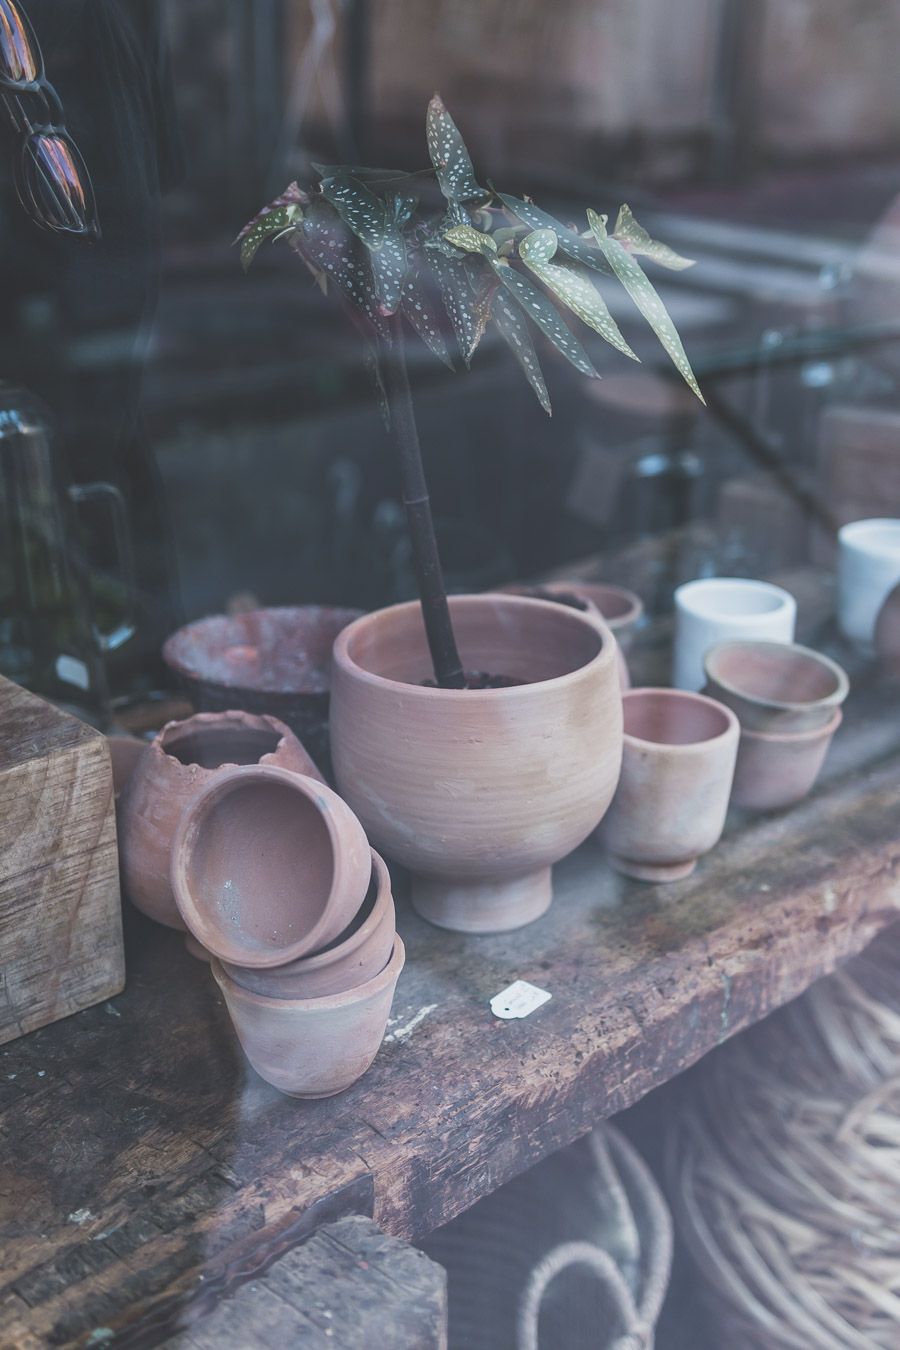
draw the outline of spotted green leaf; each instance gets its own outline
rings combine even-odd
[[[607,306],[586,274],[570,264],[556,259],[558,239],[554,231],[548,228],[531,232],[519,245],[519,256],[535,275],[584,323],[598,333],[615,348],[633,359],[638,359],[622,335]]]
[[[623,204],[620,208],[613,235],[629,252],[646,256],[658,264],[673,270],[683,270],[695,265],[694,261],[683,257],[667,245],[651,238],[647,230],[636,221],[628,205]]]
[[[531,320],[537,325],[564,356],[582,373],[597,378],[597,373],[581,344],[564,322],[553,305],[532,281],[503,259],[498,258],[490,263],[502,285],[508,290]]]
[[[469,224],[458,224],[445,231],[444,237],[456,247],[466,252],[474,253],[497,254],[497,245],[491,236],[477,230]]]
[[[473,289],[462,261],[447,258],[438,252],[431,255],[432,268],[439,281],[443,303],[451,322],[464,363],[468,367],[487,325],[490,315],[490,306],[485,296],[477,294]]]
[[[565,226],[548,213],[531,203],[500,193],[499,197],[510,212],[516,216],[533,230],[552,229],[557,236],[559,251],[568,257],[606,275],[612,275],[612,270],[609,265],[590,243],[581,237],[576,231]]]
[[[434,94],[429,104],[426,119],[426,135],[429,153],[443,196],[449,200],[455,202],[483,199],[489,195],[476,181],[472,162],[461,135],[438,94]]]
[[[366,318],[381,338],[387,341],[389,334],[366,254],[338,221],[324,219],[317,213],[310,210],[293,239],[298,250],[318,273],[324,273]]]
[[[244,229],[238,237],[240,244],[240,256],[243,269],[247,271],[262,243],[291,228],[302,218],[302,208],[294,202],[282,205],[265,207]]]
[[[406,248],[395,214],[393,201],[390,208],[364,184],[350,175],[339,173],[321,181],[322,192],[348,227],[370,250],[372,271],[379,304],[386,314],[394,313],[400,304],[402,280],[406,270]]]
[[[550,399],[527,323],[520,309],[512,303],[501,288],[495,293],[492,303],[492,316],[499,331],[510,347],[541,404],[549,416],[552,412]]]
[[[596,243],[639,310],[656,334],[661,344],[689,386],[701,401],[705,402],[675,327],[656,291],[633,255],[628,252],[619,241],[607,235],[605,218],[588,208],[588,221]]]
[[[437,310],[420,277],[419,273],[410,271],[403,280],[401,306],[402,312],[415,331],[437,357],[453,371],[454,366],[446,345]]]

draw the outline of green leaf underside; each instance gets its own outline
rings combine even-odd
[[[520,309],[512,303],[501,288],[495,293],[492,303],[492,316],[500,333],[508,344],[545,411],[550,415],[552,411],[548,392],[526,320]]]
[[[456,247],[466,252],[481,253],[487,256],[497,253],[497,245],[490,235],[481,232],[468,224],[458,224],[445,231],[444,237]]]
[[[588,277],[569,263],[562,263],[555,258],[558,240],[554,231],[548,228],[535,231],[519,243],[519,256],[535,275],[587,326],[594,330],[616,349],[635,360],[639,359],[622,335],[606,304]]]
[[[455,202],[483,199],[489,195],[478,183],[475,177],[472,162],[461,135],[445,107],[439,95],[435,94],[429,103],[426,120],[426,136],[429,153],[441,191],[448,200]]]
[[[421,339],[440,360],[453,371],[454,365],[448,351],[438,317],[438,313],[420,280],[418,272],[407,274],[402,284],[401,311]]]
[[[370,251],[375,290],[380,306],[388,313],[394,313],[400,304],[402,280],[406,270],[406,246],[394,215],[395,208],[393,200],[390,207],[352,175],[337,174],[321,182],[322,192],[348,227]]]
[[[556,347],[581,373],[594,377],[599,377],[581,344],[564,322],[554,306],[528,278],[500,258],[491,263],[498,278],[530,318],[544,333]]]
[[[461,261],[447,258],[436,252],[432,257],[432,267],[438,278],[444,305],[451,322],[464,363],[468,367],[483,334],[490,315],[489,305],[473,293],[467,273]]]
[[[647,230],[636,221],[628,205],[622,204],[612,236],[628,247],[628,251],[648,257],[659,265],[674,270],[682,270],[694,266],[695,262],[680,255],[667,245],[651,238]]]
[[[704,400],[675,327],[655,289],[632,254],[628,252],[620,242],[607,235],[605,219],[589,208],[587,214],[590,227],[598,246],[613,268],[617,276],[639,310],[654,331],[661,344],[690,388],[705,405]]]
[[[509,210],[533,230],[552,229],[557,235],[559,252],[605,275],[613,275],[611,268],[604,258],[584,239],[574,230],[567,227],[546,212],[532,204],[508,195],[500,193],[499,198]]]
[[[302,209],[293,203],[272,209],[266,207],[240,237],[240,257],[244,272],[248,269],[263,242],[292,227],[302,216]]]
[[[299,250],[317,270],[325,274],[340,290],[367,318],[381,338],[389,340],[389,333],[377,296],[371,271],[366,261],[366,255],[354,250],[353,239],[341,231],[307,215],[295,239]]]

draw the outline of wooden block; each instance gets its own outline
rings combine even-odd
[[[7,680],[0,678],[0,1044],[118,993],[125,985],[112,776],[105,736]]]

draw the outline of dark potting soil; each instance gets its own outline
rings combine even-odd
[[[485,672],[466,672],[464,690],[476,690],[499,689],[521,686],[529,682],[517,678],[500,675],[492,675]],[[424,687],[437,688],[436,680],[428,679],[421,682]]]

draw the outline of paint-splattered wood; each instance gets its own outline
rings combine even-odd
[[[105,737],[88,726],[0,676],[0,1044],[106,998],[122,989],[124,974],[112,777]]]
[[[155,1345],[308,1234],[311,1224],[369,1209],[386,1232],[408,1237],[431,1230],[551,1151],[680,1072],[725,1038],[782,1004],[865,945],[897,915],[900,904],[900,724],[896,690],[860,681],[820,792],[796,810],[764,821],[731,820],[727,837],[693,877],[663,891],[615,877],[590,842],[557,870],[555,903],[543,920],[517,933],[481,939],[438,932],[417,919],[399,896],[399,924],[408,952],[387,1040],[370,1072],[350,1092],[329,1101],[304,1103],[280,1097],[252,1074],[235,1045],[224,1008],[206,969],[187,957],[179,937],[130,914],[127,939],[129,983],[123,996],[16,1042],[0,1053],[0,1346],[100,1345],[118,1328],[117,1345]],[[523,1021],[500,1022],[491,1015],[487,1000],[517,977],[549,989],[553,999]]]

